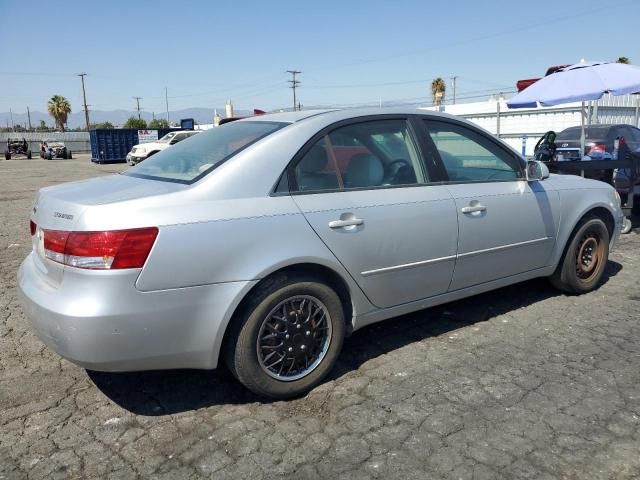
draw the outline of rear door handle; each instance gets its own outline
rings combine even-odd
[[[364,223],[364,219],[354,218],[336,220],[329,222],[328,226],[333,229],[342,228],[346,227],[362,225]]]
[[[474,204],[476,205],[472,205],[461,208],[461,212],[466,214],[471,213],[485,211],[486,207],[484,205],[478,204]]]

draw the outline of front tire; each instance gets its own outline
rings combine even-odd
[[[552,284],[561,291],[572,294],[582,294],[593,290],[599,285],[608,260],[610,236],[607,227],[601,218],[590,217],[581,221],[575,229],[556,270],[550,278]]]
[[[230,370],[243,385],[256,394],[274,399],[291,398],[307,392],[320,383],[333,367],[341,351],[345,332],[345,324],[343,306],[337,293],[327,285],[311,277],[283,275],[259,288],[252,296],[232,325],[225,348],[225,360]]]

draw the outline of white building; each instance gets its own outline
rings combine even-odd
[[[536,142],[546,131],[553,130],[557,132],[573,126],[580,126],[581,122],[580,118],[581,102],[548,107],[509,109],[504,98],[498,99],[492,97],[487,101],[470,103],[445,105],[438,107],[426,107],[427,110],[437,110],[462,117],[475,123],[504,140],[519,152],[523,152],[527,156],[532,156]],[[600,100],[587,103],[587,124],[623,123],[638,126],[639,117],[640,95],[613,96],[605,95]]]

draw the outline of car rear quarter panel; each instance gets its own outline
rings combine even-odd
[[[355,311],[367,311],[373,308],[344,268],[336,259],[311,228],[290,197],[284,196],[219,201],[180,207],[184,211],[179,222],[167,222],[161,225],[158,237],[151,253],[136,283],[138,289],[145,292],[230,282],[258,280],[284,267],[304,263],[312,263],[327,267],[340,275],[349,286]],[[164,211],[164,218],[179,216],[177,212]]]

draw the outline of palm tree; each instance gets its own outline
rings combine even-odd
[[[628,57],[622,56],[615,61],[618,63],[626,64],[630,64],[630,61]]]
[[[446,88],[446,84],[442,78],[438,77],[432,81],[431,85],[431,89],[433,105],[437,106],[441,105],[445,95]]]
[[[48,113],[54,118],[55,124],[59,127],[61,131],[65,132],[65,126],[69,114],[72,110],[69,101],[65,97],[58,95],[54,95],[49,101],[47,106],[48,108]]]

